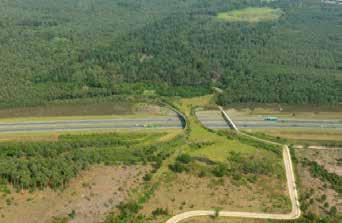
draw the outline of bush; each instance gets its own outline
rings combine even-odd
[[[168,215],[169,214],[167,209],[159,208],[155,209],[153,212],[152,210],[152,214],[154,217],[164,215]]]
[[[336,216],[337,212],[337,208],[335,206],[331,207],[331,208],[329,212],[330,215],[332,216]]]
[[[212,174],[213,172],[214,176],[219,177],[223,177],[226,173],[226,168],[224,164],[219,164],[213,169]]]
[[[140,208],[138,204],[135,202],[129,202],[127,203],[121,203],[117,206],[118,208],[121,212],[120,216],[123,218],[127,218],[134,215],[138,212]]]
[[[70,219],[74,219],[76,215],[76,214],[75,210],[72,210],[68,215]]]
[[[152,174],[148,173],[149,174],[146,174],[143,178],[144,181],[150,181],[152,178]]]
[[[192,157],[190,155],[186,154],[182,154],[180,155],[175,159],[178,161],[184,164],[187,164],[191,162],[192,161]]]
[[[185,165],[178,161],[177,160],[174,164],[170,164],[169,167],[169,169],[173,171],[173,172],[180,173],[185,172],[183,171],[188,171],[188,169]]]

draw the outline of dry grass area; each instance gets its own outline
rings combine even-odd
[[[130,190],[136,187],[142,183],[142,178],[150,168],[146,166],[118,166],[114,167],[106,166],[95,166],[86,171],[82,172],[76,179],[72,180],[69,187],[63,191],[54,191],[47,189],[30,193],[27,190],[20,193],[13,192],[5,197],[4,195],[0,201],[0,222],[21,223],[41,223],[50,222],[54,216],[61,218],[65,217],[70,218],[70,222],[77,223],[97,223],[104,219],[106,212],[110,211],[113,207],[126,199]],[[75,213],[73,218],[69,217],[74,210]]]
[[[0,137],[0,144],[1,142],[12,141],[57,141],[59,137],[60,133],[41,133],[39,134],[1,134]]]
[[[336,130],[328,129],[330,130],[310,129],[257,129],[255,130],[250,130],[248,131],[263,132],[272,136],[290,139],[293,140],[300,140],[319,141],[330,141],[341,142],[342,140],[342,130]]]
[[[75,131],[69,132],[65,131],[67,132],[48,132],[26,133],[15,133],[1,134],[0,137],[0,142],[15,141],[57,141],[60,136],[65,134],[72,135],[78,135],[86,133],[81,131]],[[105,130],[88,131],[88,133],[99,133],[97,134],[115,133],[165,133],[159,140],[160,142],[164,142],[174,138],[181,133],[182,133],[182,129],[161,129],[163,130],[157,129],[115,129],[103,129]]]
[[[197,210],[211,210],[217,208],[222,210],[237,211],[246,211],[276,213],[286,213],[290,211],[290,206],[288,205],[286,184],[282,185],[275,177],[260,177],[256,183],[252,185],[239,185],[235,183],[228,177],[219,178],[209,177],[200,177],[184,173],[182,174],[173,174],[169,176],[168,180],[162,182],[159,188],[151,199],[147,202],[142,211],[146,215],[151,216],[153,211],[158,208],[162,208],[168,210],[170,215],[175,215],[186,211]],[[164,219],[152,220],[153,223],[159,222],[162,223]]]
[[[336,206],[338,215],[342,215],[342,207],[341,196],[334,190],[330,188],[329,183],[323,182],[318,178],[313,177],[310,171],[308,166],[304,166],[299,163],[297,166],[298,170],[297,172],[299,176],[300,182],[300,191],[301,195],[304,199],[301,206],[309,206],[307,211],[313,213],[318,216],[322,216],[327,215],[330,208]],[[296,155],[299,160],[306,158],[318,162],[324,166],[331,167],[336,170],[337,169],[341,169],[341,166],[336,166],[332,167],[332,163],[331,162],[337,158],[335,151],[325,150],[316,155],[317,150],[303,149],[296,149]],[[338,152],[339,158],[342,158],[341,153],[342,152]]]
[[[102,102],[83,101],[79,102],[60,103],[31,107],[0,109],[0,122],[5,121],[5,122],[16,121],[41,120],[48,120],[52,117],[55,119],[76,119],[105,118],[111,118],[116,115],[125,115],[128,117],[138,117],[146,115],[157,115],[155,116],[164,115],[171,115],[172,113],[171,109],[148,103],[134,103],[122,101]]]
[[[174,112],[171,110],[165,107],[161,107],[157,105],[154,105],[146,103],[138,103],[133,106],[133,113],[136,114],[140,114],[157,115],[174,115]]]
[[[0,110],[0,118],[28,117],[38,117],[61,116],[71,116],[94,115],[99,115],[122,114],[133,114],[133,105],[129,103],[115,102],[110,103],[108,102],[102,102],[100,103],[73,103],[57,104],[53,104],[31,107],[30,107],[3,109]]]

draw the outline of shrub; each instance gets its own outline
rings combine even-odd
[[[337,208],[335,206],[331,207],[331,208],[329,212],[330,215],[332,216],[336,216],[337,212]]]
[[[118,208],[121,212],[120,216],[123,218],[126,218],[131,216],[135,214],[139,211],[139,205],[135,202],[129,202],[127,203],[121,203],[117,206]]]
[[[186,154],[182,154],[180,155],[175,159],[178,161],[182,163],[187,164],[191,162],[192,161],[192,157],[190,155]]]
[[[146,174],[143,178],[144,181],[150,181],[152,178],[152,174],[148,173],[149,174]]]
[[[223,177],[226,173],[226,168],[224,164],[219,164],[213,169],[212,174],[213,172],[214,176],[219,177]]]
[[[170,164],[169,167],[169,169],[173,171],[173,172],[180,173],[185,172],[183,171],[188,171],[188,168],[183,164],[178,161],[177,160],[174,164]]]
[[[74,219],[76,215],[76,214],[75,210],[72,210],[68,215],[70,219]]]
[[[152,214],[154,217],[164,215],[168,215],[168,210],[166,209],[160,208],[156,208],[153,212],[152,210]]]

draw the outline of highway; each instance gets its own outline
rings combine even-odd
[[[324,120],[302,119],[292,119],[286,118],[275,121],[265,121],[263,117],[257,118],[249,118],[243,119],[240,117],[234,119],[234,122],[237,128],[242,129],[268,128],[304,128],[327,129],[335,129],[342,130],[342,120]],[[217,114],[209,115],[197,114],[198,118],[204,126],[208,127],[206,128],[219,129],[230,128],[225,119]]]
[[[83,120],[60,120],[38,121],[14,122],[13,123],[5,122],[0,122],[0,133],[17,133],[40,132],[49,132],[82,131],[104,130],[115,129],[138,129],[161,128],[182,128],[182,123],[176,115],[172,115],[168,116],[161,116],[141,118],[121,118],[105,119]]]

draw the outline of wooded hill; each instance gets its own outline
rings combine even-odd
[[[342,101],[342,6],[321,4],[321,0],[286,0],[278,1],[248,0],[244,1],[234,0],[72,0],[65,1],[40,0],[0,1],[0,106],[5,107],[34,105],[57,99],[64,99],[121,94],[142,94],[146,90],[161,95],[195,96],[209,93],[213,86],[221,88],[225,91],[218,99],[219,104],[227,104],[233,102],[276,102],[309,104],[335,104]],[[255,23],[223,21],[217,17],[219,13],[247,8],[248,7],[265,7],[281,9],[282,14],[279,20],[267,21]]]

